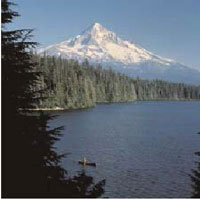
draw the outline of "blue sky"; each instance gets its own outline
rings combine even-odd
[[[67,39],[81,33],[82,31],[95,22],[100,23],[108,29],[115,32],[120,37],[130,40],[150,51],[164,57],[174,59],[189,66],[199,68],[200,70],[200,0],[12,0],[19,5],[13,8],[20,13],[21,17],[17,18],[11,26],[13,28],[34,28],[34,39],[42,45],[47,45],[56,43]]]

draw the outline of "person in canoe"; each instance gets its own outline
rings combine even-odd
[[[78,163],[83,165],[84,166],[92,166],[96,167],[96,163],[94,163],[88,162],[86,158],[84,156],[83,160],[78,161]]]

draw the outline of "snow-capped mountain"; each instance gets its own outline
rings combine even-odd
[[[126,40],[124,40],[119,37],[113,32],[108,30],[98,23],[95,23],[90,27],[74,38],[67,40],[57,44],[48,46],[40,49],[37,52],[41,54],[45,52],[49,55],[55,55],[70,59],[76,59],[81,62],[86,59],[92,63],[99,63],[106,67],[111,67],[116,70],[127,74],[135,77],[138,76],[142,78],[149,79],[155,79],[155,78],[173,81],[179,81],[189,83],[200,83],[200,72],[178,63],[173,60],[164,58],[154,54]]]

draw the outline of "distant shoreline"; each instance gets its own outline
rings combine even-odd
[[[176,99],[171,100],[165,99],[159,100],[160,99],[156,100],[139,100],[131,101],[127,101],[121,102],[123,101],[115,102],[98,102],[95,104],[107,104],[122,103],[130,103],[145,102],[145,101],[147,102],[151,101],[153,102],[157,101],[158,103],[158,101],[163,102],[169,101],[174,102],[172,101],[177,102],[184,102],[182,101],[186,102],[195,101],[200,101],[200,100],[193,99],[185,100],[187,99],[182,99],[174,100]],[[56,107],[54,108],[41,108],[29,109],[27,110],[34,111],[53,111],[51,112],[56,111],[65,111],[76,110],[80,109],[78,110],[86,109],[94,107],[95,106],[89,106],[87,107],[83,107],[67,108]]]
[[[58,107],[54,107],[56,108],[41,108],[29,109],[27,110],[34,111],[51,111],[64,110],[69,110],[64,108]]]

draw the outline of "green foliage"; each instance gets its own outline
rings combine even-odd
[[[95,185],[93,182],[93,178],[83,173],[72,178],[67,178],[66,171],[60,166],[61,159],[64,155],[57,154],[54,147],[54,143],[58,140],[61,135],[60,131],[62,128],[49,129],[48,124],[49,120],[53,119],[50,115],[46,115],[42,113],[33,114],[30,109],[36,108],[36,105],[43,100],[44,91],[41,78],[48,82],[44,82],[52,87],[48,89],[54,89],[51,78],[42,77],[40,73],[36,71],[36,64],[31,53],[32,48],[37,44],[28,40],[31,36],[30,34],[32,30],[15,30],[10,31],[6,29],[5,24],[12,22],[12,18],[19,15],[10,9],[11,4],[6,0],[2,0],[2,197],[47,197],[75,197],[86,197],[99,196],[104,192],[103,187],[106,182],[102,181]],[[61,76],[57,76],[57,73],[50,66],[48,73],[52,73],[52,78],[59,84]],[[56,89],[60,97],[63,93],[62,89]],[[63,104],[59,97],[54,103]],[[54,65],[58,64],[60,60],[55,60]]]
[[[67,60],[60,57],[49,56],[45,55],[41,57],[38,55],[34,55],[34,59],[37,59],[39,63],[37,71],[43,73],[43,76],[41,76],[42,84],[37,85],[43,88],[48,88],[45,94],[46,100],[41,102],[39,105],[40,108],[53,108],[58,107],[66,109],[84,108],[93,106],[97,103],[105,102],[125,102],[137,100],[200,100],[200,86],[187,85],[180,83],[170,83],[165,81],[157,80],[148,81],[148,80],[133,79],[125,75],[117,73],[111,70],[106,70],[99,66],[90,66],[88,62],[79,63],[74,60]]]
[[[195,198],[200,198],[200,160],[197,162],[197,169],[193,170],[192,171],[192,175],[190,175],[192,182],[193,192],[192,197]],[[195,154],[197,155],[199,159],[200,159],[200,152],[196,152]]]
[[[197,167],[197,168],[192,170],[192,175],[190,175],[190,176],[192,183],[193,192],[191,197],[194,198],[200,198],[200,151],[196,152],[195,151],[195,155],[198,157],[198,161],[196,161]],[[200,133],[200,132],[198,133],[199,135]]]

